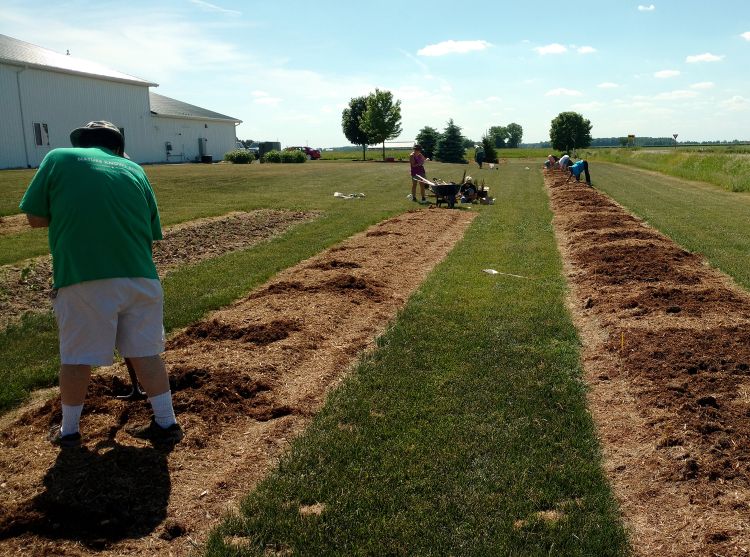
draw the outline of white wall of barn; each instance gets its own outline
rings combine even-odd
[[[47,152],[53,148],[70,146],[69,134],[71,130],[93,120],[108,120],[125,130],[126,143],[133,145],[131,156],[135,159],[148,159],[149,154],[146,148],[146,121],[150,119],[148,93],[148,87],[28,68],[18,72],[23,116],[23,133],[16,136],[16,141],[26,145],[28,152],[28,166],[37,167]],[[34,134],[34,123],[47,124],[46,128],[48,135],[43,145],[38,145]],[[4,161],[3,167],[11,166]]]
[[[27,164],[24,145],[22,139],[22,125],[21,110],[19,100],[16,67],[0,64],[0,168],[9,168],[26,167]]]
[[[169,162],[187,162],[199,160],[199,138],[206,138],[206,154],[211,156],[214,161],[222,160],[225,153],[235,148],[236,134],[235,126],[233,122],[209,120],[185,119],[162,116],[152,116],[152,135],[154,152],[160,152],[160,161]],[[172,150],[167,159],[166,142],[171,144]]]
[[[127,154],[136,162],[145,163],[193,161],[199,158],[198,137],[206,137],[207,154],[220,161],[226,152],[235,147],[235,126],[233,122],[176,118],[151,115],[149,103],[149,87],[51,71],[0,64],[0,168],[38,167],[47,152],[54,148],[70,146],[69,135],[71,130],[93,120],[107,120],[124,129]],[[37,145],[33,123],[46,124],[47,135],[43,145]],[[182,153],[183,157],[167,156],[165,141],[172,142],[172,155]]]

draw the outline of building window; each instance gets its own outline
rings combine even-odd
[[[38,146],[48,146],[49,142],[48,127],[46,123],[33,123],[34,130],[35,144]]]

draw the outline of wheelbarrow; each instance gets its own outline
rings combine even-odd
[[[461,183],[446,182],[439,180],[431,181],[421,176],[415,176],[414,178],[428,186],[429,190],[436,196],[436,204],[439,208],[442,203],[447,203],[449,208],[454,208],[456,197],[460,191],[461,187]]]

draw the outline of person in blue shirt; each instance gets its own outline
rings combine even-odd
[[[580,160],[568,167],[570,174],[568,181],[575,176],[576,183],[580,181],[580,175],[583,173],[585,177],[585,181],[587,185],[591,186],[591,180],[589,170],[588,162],[585,160]]]

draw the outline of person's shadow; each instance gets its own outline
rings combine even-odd
[[[123,446],[110,439],[90,449],[85,447],[61,450],[54,465],[48,470],[43,480],[45,491],[14,509],[6,509],[4,520],[0,521],[0,539],[31,533],[51,539],[79,541],[92,548],[103,548],[122,539],[143,537],[154,531],[166,518],[171,487],[167,457],[172,448]]]

